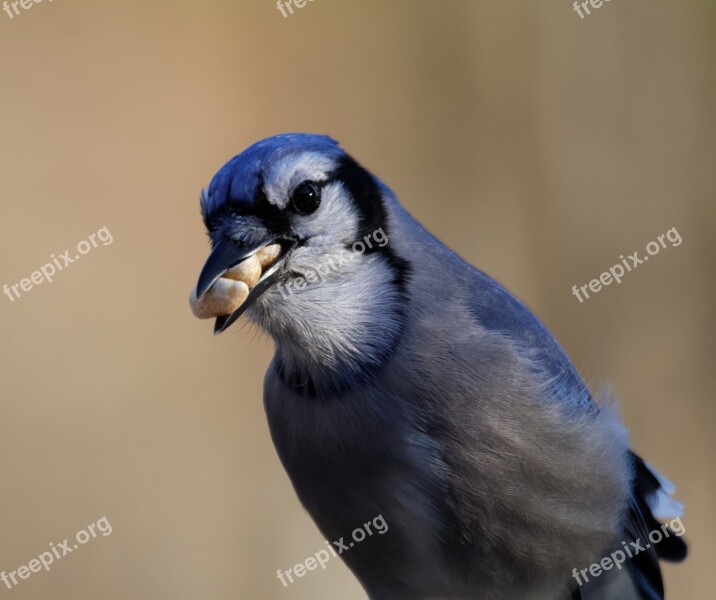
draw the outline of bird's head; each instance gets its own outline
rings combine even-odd
[[[230,270],[268,246],[281,247],[272,264],[266,266],[241,305],[230,313],[217,318],[214,331],[219,334],[245,313],[286,346],[302,343],[312,344],[320,354],[336,357],[361,341],[370,326],[382,328],[382,335],[390,339],[406,282],[409,267],[391,244],[391,226],[386,202],[390,191],[341,149],[337,142],[326,136],[306,134],[285,134],[266,139],[251,146],[222,167],[202,194],[201,209],[213,249],[200,274],[195,294],[200,297]],[[330,357],[321,355],[324,364]]]

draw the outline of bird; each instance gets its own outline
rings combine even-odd
[[[201,193],[201,216],[212,246],[191,297],[198,316],[215,318],[214,333],[220,334],[243,315],[274,339],[275,353],[264,378],[263,399],[271,439],[298,498],[327,540],[354,540],[339,554],[371,600],[593,600],[660,600],[665,598],[659,560],[679,562],[688,554],[681,525],[682,505],[672,498],[673,484],[629,448],[628,433],[609,390],[590,391],[557,340],[528,308],[496,280],[464,261],[409,214],[393,192],[328,135],[288,132],[258,141],[227,162]],[[379,514],[387,526],[384,535],[349,535]]]

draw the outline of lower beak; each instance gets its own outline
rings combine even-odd
[[[229,270],[253,254],[260,248],[269,244],[263,243],[253,246],[242,246],[227,240],[221,240],[216,245],[207,259],[200,274],[196,288],[197,298],[203,294],[223,275]],[[256,285],[252,288],[247,298],[242,305],[229,315],[217,317],[214,329],[215,334],[221,333],[242,315],[256,300],[263,293],[274,283],[279,266],[283,261],[286,255],[296,244],[280,241],[283,248],[281,255],[264,273]],[[277,241],[272,241],[268,243],[277,243]]]

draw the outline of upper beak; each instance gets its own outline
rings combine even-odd
[[[207,259],[200,274],[196,288],[196,295],[201,296],[226,272],[267,244],[266,242],[251,246],[243,246],[224,239],[218,242]],[[265,271],[256,285],[252,288],[247,298],[242,305],[229,315],[217,317],[214,329],[215,334],[221,333],[242,315],[256,300],[261,294],[273,284],[278,265],[282,262],[289,250],[294,247],[295,243],[287,244],[282,241],[283,250],[280,257]]]
[[[201,296],[225,273],[230,269],[255,252],[260,246],[252,248],[238,245],[226,240],[221,240],[216,245],[210,254],[205,263],[200,274],[196,288],[196,292],[197,296]]]

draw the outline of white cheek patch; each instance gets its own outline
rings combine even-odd
[[[296,229],[303,239],[319,237],[331,244],[336,243],[352,243],[356,234],[359,216],[342,183],[336,181],[324,186],[321,195],[321,203],[317,211],[311,215],[302,217],[296,220]]]
[[[289,257],[286,264],[288,268],[301,273],[326,267],[335,270],[331,265],[345,265],[345,255],[352,255],[350,246],[357,239],[359,215],[353,204],[348,197],[348,193],[341,182],[333,182],[323,189],[321,205],[314,215],[303,218],[296,228],[300,236],[307,240],[306,244],[296,249]],[[337,270],[343,271],[343,267]]]

